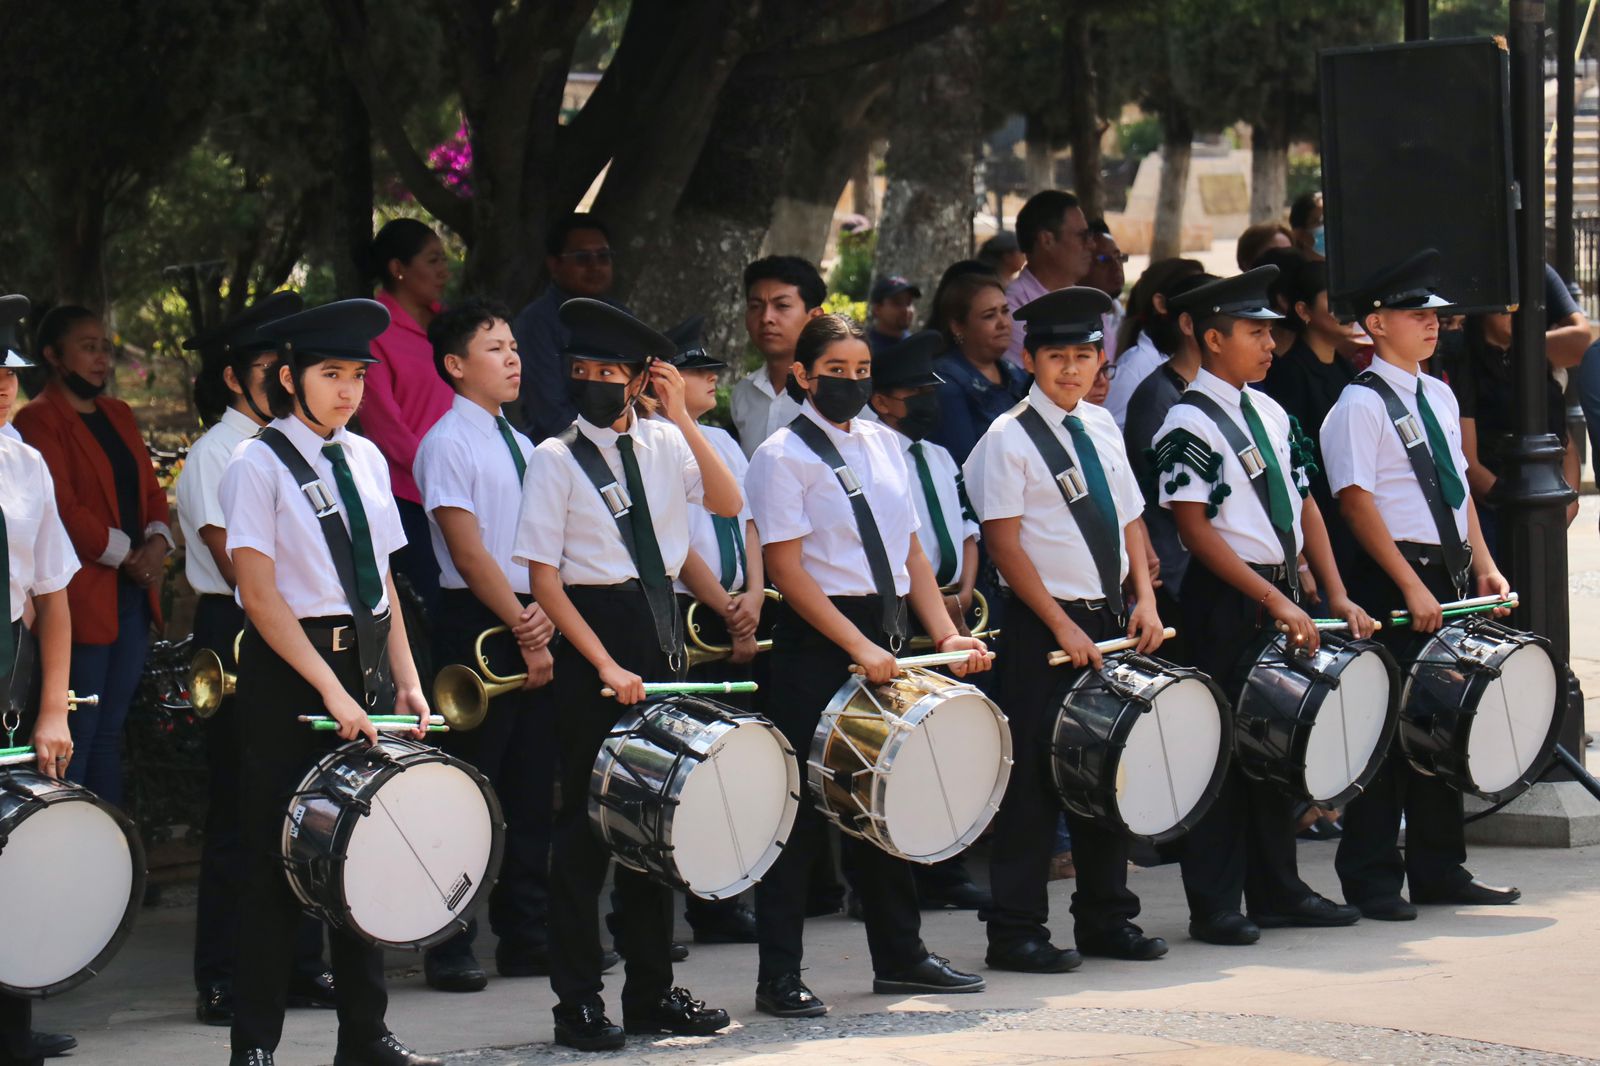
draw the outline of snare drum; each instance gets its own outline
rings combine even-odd
[[[1198,822],[1218,796],[1228,764],[1229,711],[1222,693],[1204,673],[1133,653],[1105,655],[1102,670],[1083,669],[1060,690],[1050,750],[1052,779],[1064,805],[1072,812],[1157,845],[1179,837]]]
[[[807,776],[819,810],[843,830],[903,859],[930,865],[963,851],[987,826],[998,808],[1010,776],[1012,747],[1007,718],[977,687],[924,669],[910,668],[886,684],[875,686],[856,676],[844,684],[823,712],[813,738]]]
[[[486,779],[470,766],[437,749],[404,737],[384,733],[375,746],[355,741],[326,754],[302,780],[286,812],[281,847],[292,891],[307,908],[376,947],[421,951],[447,939],[461,930],[500,872],[504,831],[500,806]]]
[[[1394,735],[1399,707],[1398,670],[1389,652],[1374,640],[1348,640],[1323,632],[1317,652],[1309,655],[1289,650],[1289,638],[1280,632],[1263,641],[1241,664],[1241,690],[1234,712],[1233,745],[1241,768],[1253,779],[1278,785],[1293,796],[1325,808],[1338,808],[1362,792],[1380,769]]]
[[[1430,636],[1409,670],[1402,702],[1399,732],[1401,747],[1418,771],[1443,777],[1456,787],[1496,804],[1525,790],[1542,771],[1556,743],[1561,708],[1566,705],[1568,681],[1541,636],[1512,629],[1481,615],[1451,623]]]
[[[595,830],[621,864],[705,899],[730,898],[756,883],[779,857],[799,809],[799,774],[792,747],[766,718],[691,695],[675,695],[642,704],[625,715],[602,743],[591,778],[588,810]]]
[[[145,855],[134,826],[124,814],[78,784],[53,779],[21,766],[0,770],[0,896],[6,912],[6,950],[0,953],[0,991],[31,997],[52,996],[82,984],[105,967],[126,940],[145,889]]]

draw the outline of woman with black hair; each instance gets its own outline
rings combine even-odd
[[[937,389],[941,412],[940,424],[927,438],[948,450],[957,463],[962,463],[994,418],[1015,405],[1027,392],[1029,377],[1019,366],[1004,359],[1012,337],[1012,320],[1003,284],[992,272],[967,269],[958,264],[947,271],[936,293],[933,319],[952,347],[935,362],[935,371],[943,380]]]

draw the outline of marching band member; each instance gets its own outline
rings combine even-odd
[[[1142,521],[1143,501],[1111,414],[1085,400],[1104,362],[1102,319],[1113,303],[1101,290],[1078,286],[1047,294],[1016,310],[1026,325],[1023,361],[1035,380],[1024,403],[996,419],[976,445],[964,468],[988,548],[1010,597],[1002,681],[1013,744],[1013,772],[991,834],[991,904],[982,914],[988,933],[987,965],[995,969],[1055,974],[1077,968],[1083,953],[1135,960],[1157,959],[1168,951],[1164,939],[1148,937],[1132,922],[1139,912],[1139,900],[1127,887],[1128,843],[1126,836],[1068,812],[1076,877],[1073,905],[1078,950],[1057,947],[1049,940],[1047,884],[1060,803],[1053,793],[1048,762],[1054,703],[1062,678],[1046,659],[1057,647],[1071,655],[1074,668],[1101,666],[1095,642],[1125,635],[1139,638],[1138,650],[1149,654],[1162,644],[1162,626],[1154,603]],[[1082,489],[1070,499],[1060,478],[1077,473]],[[1128,583],[1132,601],[1125,610],[1123,584]]]
[[[1313,651],[1320,645],[1316,628],[1299,603],[1298,556],[1304,553],[1334,616],[1348,620],[1353,638],[1371,635],[1373,622],[1345,593],[1315,501],[1302,498],[1308,487],[1306,443],[1276,401],[1247,385],[1262,379],[1273,361],[1272,322],[1283,317],[1271,309],[1266,289],[1278,272],[1270,264],[1231,278],[1209,282],[1167,301],[1170,308],[1187,316],[1201,351],[1202,368],[1157,431],[1154,464],[1160,505],[1171,510],[1183,542],[1191,554],[1179,597],[1187,663],[1212,676],[1225,689],[1259,634],[1283,622],[1294,642]],[[1361,917],[1358,909],[1320,897],[1300,879],[1297,868],[1293,799],[1284,791],[1247,779],[1236,763],[1229,767],[1217,802],[1181,842],[1183,879],[1191,915],[1190,936],[1215,944],[1242,945],[1257,942],[1262,927],[1350,925]],[[1240,913],[1241,894],[1251,914]]]
[[[547,742],[548,685],[554,668],[549,643],[554,627],[530,597],[528,569],[511,561],[524,475],[534,444],[511,426],[501,409],[519,396],[522,363],[504,309],[478,299],[437,314],[428,330],[438,374],[455,392],[450,408],[421,439],[413,469],[428,517],[441,585],[433,626],[437,664],[458,663],[477,671],[474,643],[482,631],[503,625],[511,632],[486,639],[483,649],[492,662],[521,662],[521,672],[502,666],[496,673],[527,672],[524,689],[497,697],[479,730],[446,737],[447,747],[486,774],[498,794],[508,830],[504,862],[489,902],[489,920],[498,938],[496,955],[499,972],[510,977],[547,972],[548,861],[554,754]],[[488,981],[472,952],[476,923],[426,954],[425,975],[428,985],[444,991],[478,991]]]
[[[405,542],[385,463],[375,446],[345,429],[362,398],[370,342],[388,323],[387,311],[373,301],[348,299],[258,326],[261,337],[283,356],[267,391],[274,419],[257,437],[239,446],[224,475],[220,491],[227,545],[248,625],[242,645],[237,688],[242,767],[238,801],[245,867],[239,959],[234,981],[233,1066],[270,1066],[281,1032],[299,906],[284,875],[279,843],[290,796],[316,758],[335,744],[295,720],[298,715],[322,709],[339,723],[338,740],[377,739],[369,708],[420,716],[429,714],[399,613],[389,611],[395,595],[387,560]],[[383,1020],[387,1004],[382,951],[341,928],[328,931],[340,1014],[335,1066],[439,1066],[441,1060],[412,1052],[390,1034]],[[336,508],[354,566],[349,589],[341,578],[312,490]]]
[[[556,741],[560,759],[563,801],[554,824],[551,864],[551,984],[560,1002],[554,1009],[556,1043],[580,1050],[614,1049],[624,1044],[624,1032],[708,1035],[729,1025],[729,1016],[671,985],[671,890],[645,875],[619,866],[615,874],[618,944],[627,961],[622,999],[624,1027],[615,1026],[605,1015],[597,904],[611,856],[588,822],[589,781],[600,746],[624,708],[644,701],[643,677],[667,675],[671,661],[682,654],[681,619],[670,587],[689,551],[689,506],[701,504],[723,517],[736,517],[743,506],[738,484],[686,410],[682,375],[667,361],[677,352],[671,341],[625,312],[598,301],[579,298],[562,305],[562,322],[572,330],[570,394],[581,416],[563,432],[540,443],[530,461],[512,558],[529,566],[533,594],[563,636],[555,652]],[[648,384],[673,425],[636,416],[634,406]],[[601,695],[602,685],[615,692],[615,702]]]
[[[1352,583],[1358,595],[1382,617],[1402,606],[1413,617],[1409,631],[1392,629],[1379,635],[1405,671],[1427,637],[1442,625],[1440,602],[1461,595],[1504,595],[1509,588],[1485,546],[1472,496],[1467,489],[1457,402],[1448,384],[1420,371],[1438,343],[1438,309],[1450,305],[1433,290],[1439,254],[1431,248],[1383,270],[1362,284],[1353,298],[1377,352],[1368,370],[1342,392],[1322,425],[1323,455],[1328,465],[1329,485],[1359,546]],[[1517,888],[1486,885],[1467,872],[1461,794],[1442,779],[1414,770],[1397,743],[1368,789],[1347,805],[1336,865],[1347,898],[1369,918],[1394,921],[1415,919],[1417,903],[1512,904],[1521,896]],[[1408,448],[1392,413],[1402,410],[1427,443]],[[1403,860],[1396,843],[1403,812],[1407,837]],[[1424,484],[1413,464],[1427,459],[1430,478]],[[1410,902],[1400,896],[1403,883],[1409,881]]]
[[[68,723],[67,695],[71,648],[71,630],[67,587],[80,565],[59,514],[52,477],[43,456],[12,433],[0,433],[0,555],[5,557],[8,571],[6,624],[0,631],[0,713],[36,750],[38,771],[49,778],[63,778],[74,749]],[[0,1066],[34,1066],[77,1046],[75,1037],[31,1031],[32,999],[0,992]],[[18,392],[18,371],[35,365],[17,351],[16,328],[30,305],[21,295],[0,296],[0,426],[8,420]],[[37,671],[27,671],[23,642],[37,639]],[[31,598],[33,609],[32,634],[23,623],[24,607]],[[37,709],[29,705],[37,692]]]
[[[195,389],[197,406],[203,409],[220,401],[227,404],[210,428],[189,449],[176,488],[179,523],[187,547],[184,573],[198,597],[193,626],[195,650],[212,650],[224,664],[232,663],[235,638],[246,620],[234,596],[235,576],[226,548],[226,525],[219,494],[221,480],[235,448],[271,420],[265,384],[279,362],[277,352],[259,336],[258,326],[302,310],[298,293],[275,292],[207,333],[185,342],[185,349],[199,351],[202,365]],[[197,906],[194,964],[198,1020],[209,1025],[231,1025],[233,1018],[232,980],[236,964],[240,918],[238,907],[243,890],[238,801],[240,755],[237,710],[229,697],[203,727],[209,778]],[[296,951],[288,1002],[292,1006],[335,1007],[332,977],[322,959],[322,925],[308,916],[301,920],[295,937]]]
[[[871,683],[886,683],[896,672],[894,653],[904,635],[906,598],[940,651],[966,650],[971,653],[957,674],[988,668],[983,642],[959,634],[944,607],[932,569],[918,544],[916,511],[905,506],[912,486],[901,448],[891,432],[861,416],[871,393],[871,355],[860,329],[838,315],[822,315],[805,324],[795,348],[794,380],[808,397],[801,414],[756,449],[747,478],[752,511],[763,541],[768,572],[784,599],[774,634],[771,692],[765,710],[799,753],[808,752],[823,709],[859,663]],[[841,845],[852,853],[874,971],[874,992],[889,994],[980,992],[986,987],[982,977],[957,971],[944,959],[929,952],[920,938],[915,883],[908,863],[847,835]],[[808,875],[816,849],[825,845],[825,817],[809,802],[803,802],[781,856],[756,888],[760,962],[756,1001],[758,1010],[781,1017],[816,1016],[828,1008],[800,979]],[[850,474],[861,491],[848,497],[840,479]]]

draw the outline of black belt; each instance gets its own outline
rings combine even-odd
[[[1472,549],[1470,543],[1464,543],[1460,550],[1465,560],[1462,570],[1458,573],[1449,573],[1449,553],[1443,550],[1440,545],[1403,541],[1397,541],[1396,546],[1403,558],[1415,567],[1426,568],[1438,567],[1444,569],[1458,589],[1467,588],[1471,570]]]
[[[339,653],[357,650],[357,644],[353,618],[349,615],[301,620],[300,624],[309,642],[318,650]],[[390,623],[390,612],[386,611],[381,615],[374,616],[373,621],[380,643],[386,641]]]
[[[1288,568],[1283,565],[1264,565],[1251,563],[1247,565],[1256,573],[1275,585],[1283,585],[1288,584]]]
[[[1106,610],[1110,608],[1109,602],[1105,597],[1092,599],[1074,599],[1070,600],[1057,598],[1055,602],[1064,609],[1072,608],[1091,611]]]
[[[644,592],[644,587],[640,579],[634,578],[613,584],[601,585],[575,585],[567,586],[568,591],[627,592]]]

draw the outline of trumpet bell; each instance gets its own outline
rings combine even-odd
[[[218,655],[210,649],[203,649],[197,653],[191,661],[189,679],[190,706],[200,718],[209,718],[219,710],[223,700],[235,694],[238,676],[227,671]]]
[[[470,731],[481,726],[487,715],[490,694],[481,677],[467,666],[452,664],[440,669],[434,682],[433,693],[435,707],[452,731]]]

